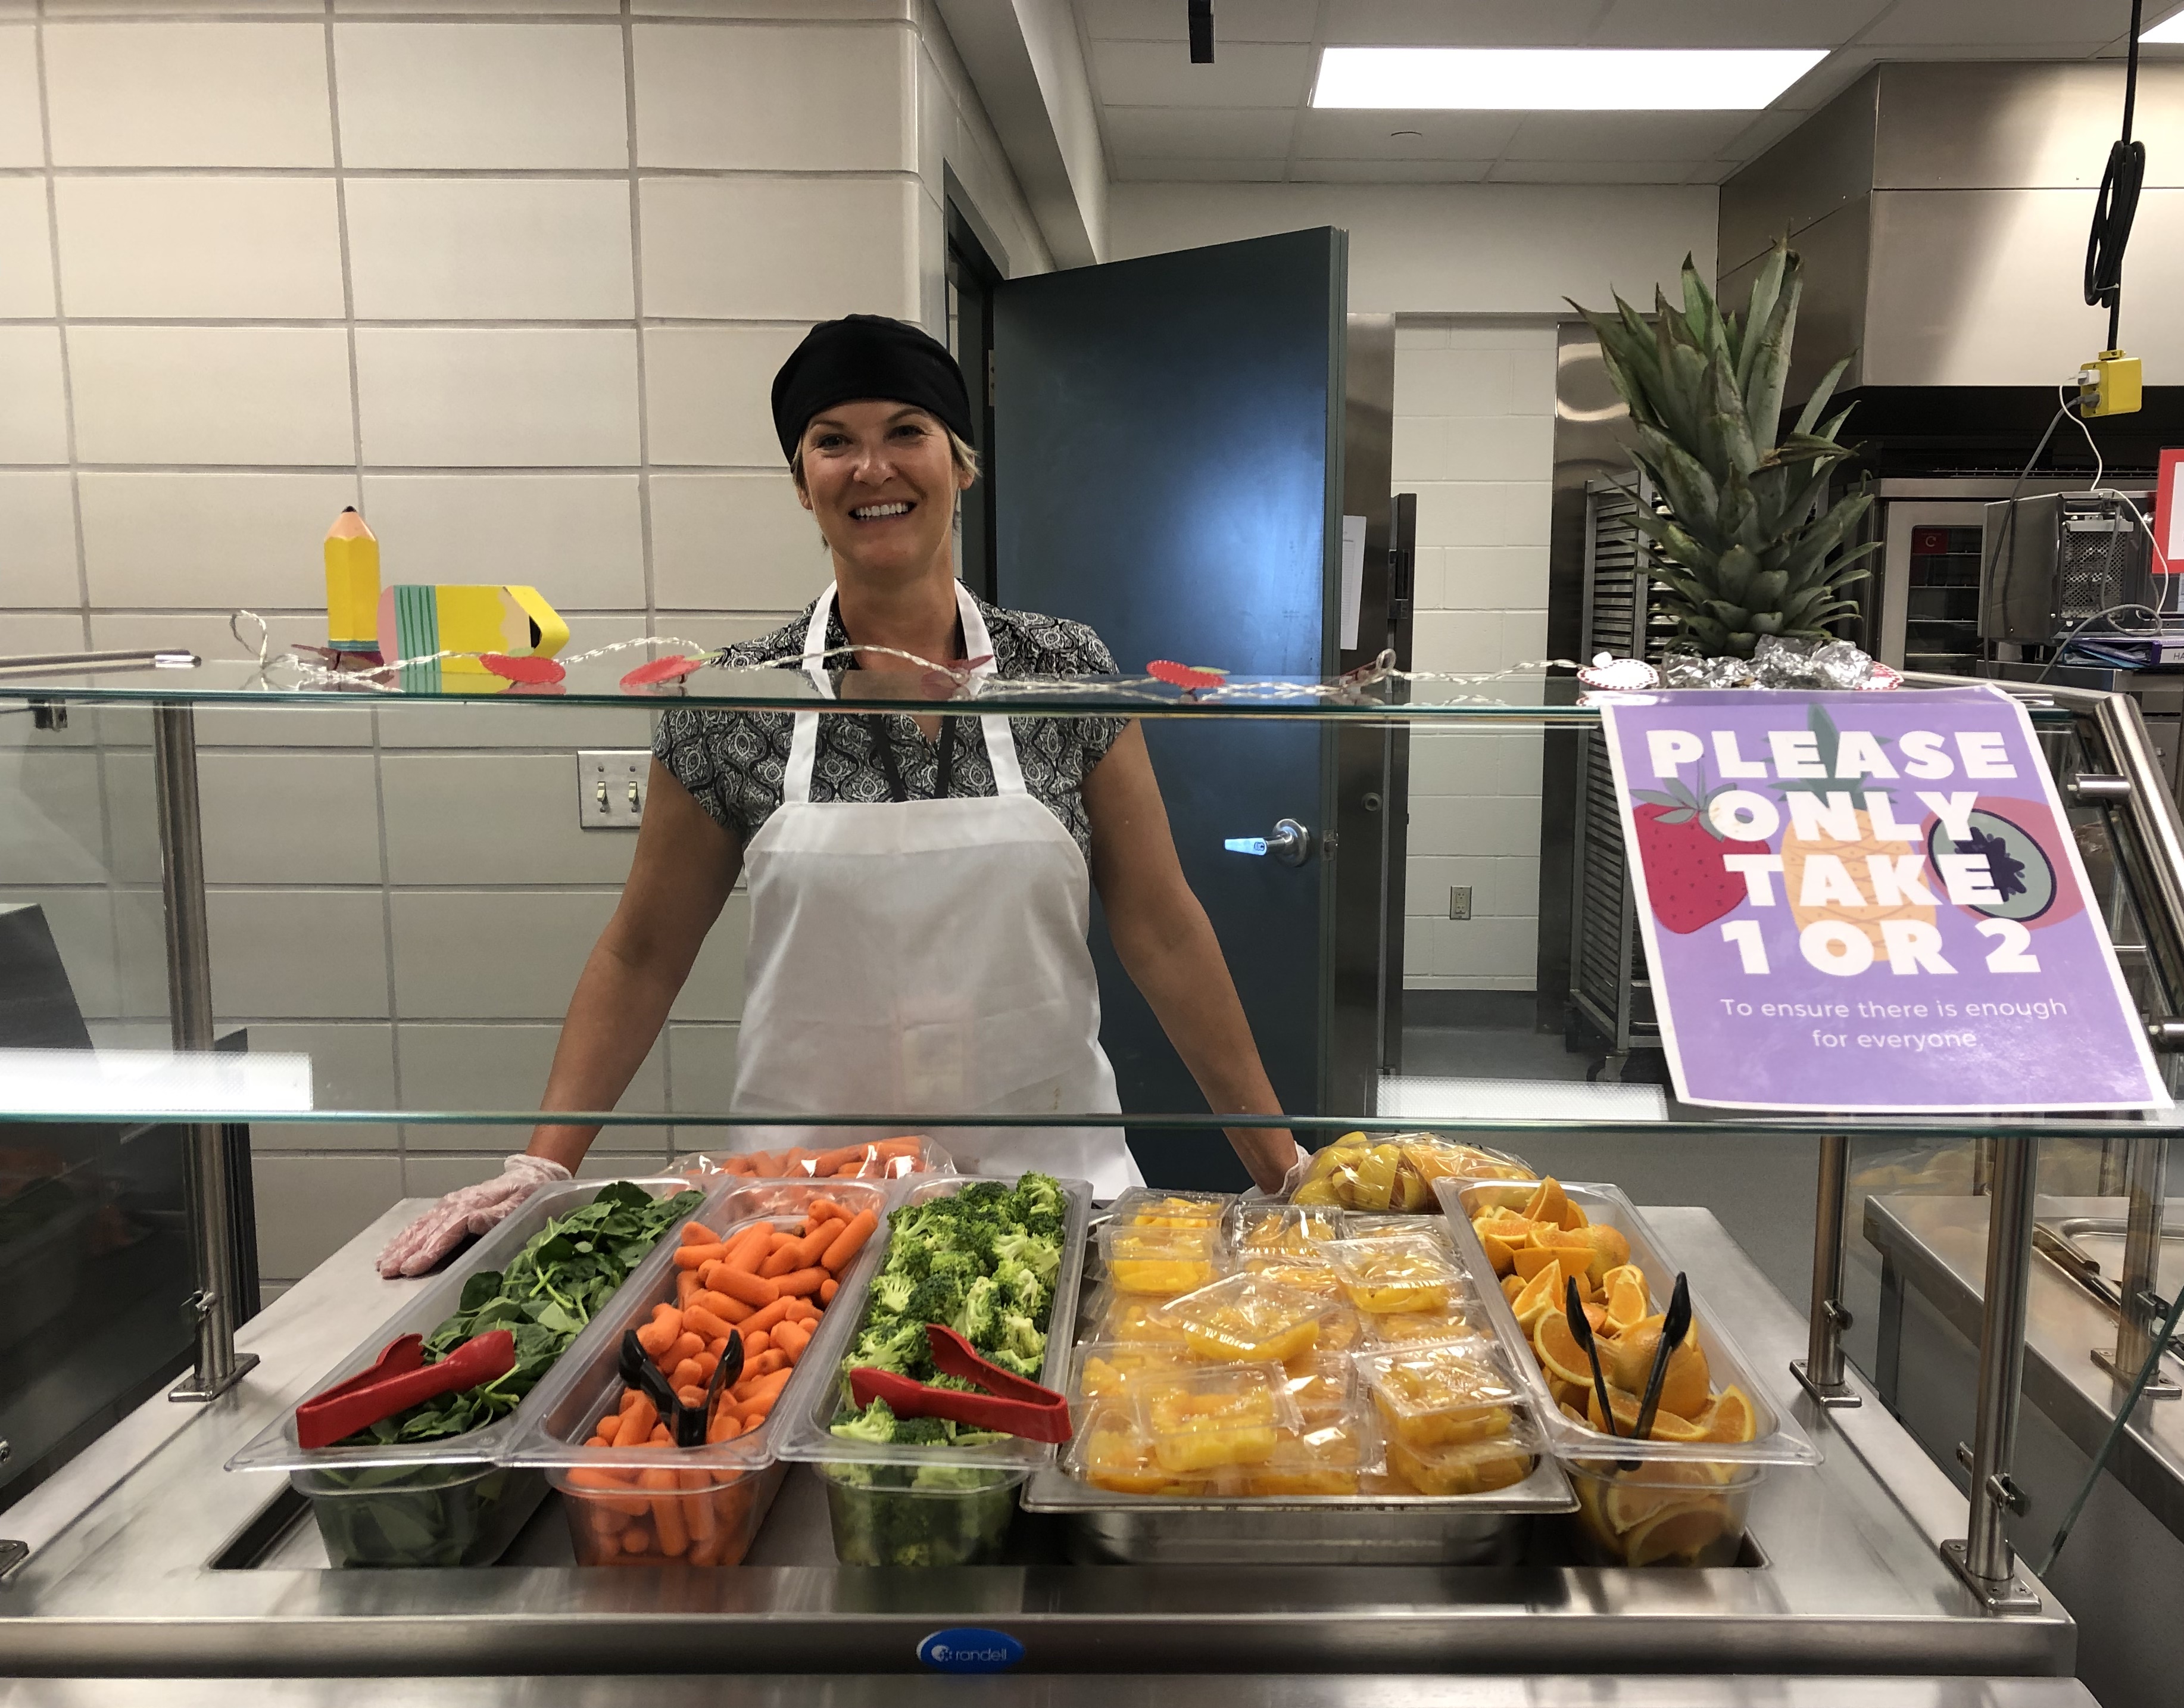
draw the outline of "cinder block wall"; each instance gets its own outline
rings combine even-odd
[[[1418,494],[1414,666],[1424,670],[1488,673],[1545,656],[1557,331],[1553,322],[1407,316],[1397,325],[1392,475],[1396,490]],[[1409,989],[1532,991],[1536,977],[1540,734],[1461,731],[1421,725],[1412,732],[1405,957],[1405,981]],[[1471,918],[1449,918],[1449,890],[1471,888]]]
[[[963,185],[1015,273],[1049,261],[986,118],[928,0],[0,0],[0,652],[174,644],[233,657],[227,614],[248,606],[284,640],[324,639],[319,538],[343,505],[358,504],[380,536],[387,579],[532,582],[571,618],[571,649],[654,632],[716,645],[773,626],[823,584],[827,561],[780,468],[765,398],[773,366],[814,320],[859,310],[944,324],[944,174]],[[321,1106],[397,1109],[534,1108],[568,991],[626,872],[632,838],[576,829],[574,750],[649,743],[642,712],[342,706],[295,712],[208,711],[199,720],[217,1008],[262,1047],[309,1050]],[[0,896],[46,906],[82,1003],[105,1040],[160,1041],[165,1003],[146,717],[109,712],[51,733],[0,717]],[[261,1255],[269,1281],[292,1280],[400,1194],[436,1193],[492,1172],[523,1129],[393,1124],[257,1129]],[[744,924],[738,900],[710,941],[631,1106],[719,1108],[732,1082]],[[670,1135],[655,1127],[607,1134],[605,1165],[666,1157]]]

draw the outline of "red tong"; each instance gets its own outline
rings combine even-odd
[[[423,1364],[423,1337],[411,1333],[388,1343],[371,1368],[299,1404],[295,1414],[298,1443],[305,1449],[328,1447],[383,1419],[443,1393],[471,1388],[499,1378],[515,1368],[517,1357],[511,1331],[501,1328],[475,1337],[438,1363]]]
[[[941,1419],[1044,1443],[1067,1443],[1073,1433],[1066,1396],[997,1366],[981,1357],[962,1337],[944,1325],[930,1324],[927,1331],[933,1363],[939,1372],[975,1381],[989,1392],[984,1393],[927,1386],[894,1372],[866,1366],[849,1372],[855,1404],[861,1409],[879,1398],[900,1417]]]

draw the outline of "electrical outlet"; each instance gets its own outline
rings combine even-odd
[[[636,829],[641,823],[651,754],[649,750],[629,751],[580,751],[577,756],[579,823],[582,829]]]
[[[1449,895],[1448,918],[1452,920],[1468,920],[1472,916],[1472,886],[1450,886]]]

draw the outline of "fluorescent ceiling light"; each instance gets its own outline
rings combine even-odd
[[[2140,39],[2142,43],[2184,43],[2184,11],[2180,11],[2160,23],[2142,30]]]
[[[1325,47],[1311,103],[1318,109],[1580,110],[1714,110],[1763,109],[1826,56],[1824,50],[1676,50],[1579,48],[1354,47]]]

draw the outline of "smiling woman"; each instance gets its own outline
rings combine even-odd
[[[662,717],[639,842],[617,912],[591,953],[568,1010],[532,1145],[482,1203],[436,1209],[448,1237],[404,1236],[382,1261],[415,1273],[584,1155],[598,1130],[552,1119],[552,1112],[612,1108],[645,1057],[739,874],[749,875],[750,922],[733,1107],[803,1126],[843,1114],[1084,1116],[1072,1125],[959,1129],[946,1138],[960,1165],[990,1173],[1034,1169],[1089,1181],[1103,1197],[1138,1181],[1100,1032],[1099,991],[1087,941],[1092,888],[1098,889],[1116,950],[1216,1112],[1247,1117],[1279,1114],[1217,939],[1182,873],[1141,732],[1118,718],[788,712],[689,707]],[[901,656],[1011,677],[1112,673],[1112,656],[1085,625],[987,605],[957,582],[950,544],[958,499],[976,477],[967,389],[952,356],[916,327],[861,315],[816,327],[775,378],[772,414],[796,491],[830,549],[833,583],[794,622],[727,651],[732,666],[791,656],[830,699],[843,672],[916,672]],[[1239,1125],[1229,1139],[1260,1186],[1275,1188],[1301,1153],[1285,1130]],[[780,1142],[775,1127],[738,1130],[745,1148]]]

